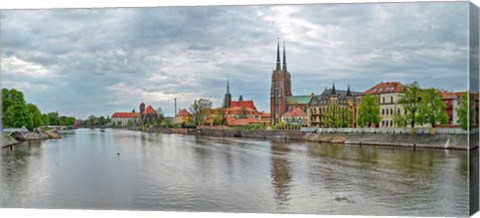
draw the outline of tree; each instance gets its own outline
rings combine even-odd
[[[47,114],[49,119],[49,125],[53,125],[54,126],[59,125],[59,116],[58,112],[51,112]]]
[[[212,103],[210,100],[202,98],[199,99],[194,101],[194,103],[190,106],[189,111],[192,117],[192,120],[195,125],[202,125],[204,124],[204,120],[205,114],[204,116],[204,111],[211,108],[212,107]]]
[[[100,116],[98,119],[98,125],[105,125],[106,123],[106,118],[104,116]]]
[[[446,104],[442,100],[442,96],[440,92],[433,88],[423,90],[421,99],[419,107],[419,112],[418,119],[422,123],[430,123],[432,128],[437,124],[444,124],[448,123],[448,115],[446,109]]]
[[[471,130],[474,122],[473,116],[474,112],[473,103],[473,96],[468,92],[466,92],[461,98],[459,102],[459,106],[456,110],[458,114],[458,122],[461,128],[465,130]]]
[[[419,109],[422,96],[422,91],[417,81],[413,83],[404,87],[403,95],[398,101],[399,104],[401,104],[406,112],[405,116],[402,118],[406,120],[404,121],[408,123],[409,123],[412,128],[414,128],[416,122],[421,124],[423,120],[420,118],[423,117],[419,115]]]
[[[42,114],[42,117],[44,125],[46,126],[50,125],[49,120],[48,114]]]
[[[29,112],[28,108],[26,104],[16,103],[17,104],[10,105],[6,111],[4,115],[4,123],[6,127],[11,127],[16,128],[27,127],[31,128],[33,126],[32,119]]]
[[[27,106],[31,119],[32,119],[31,126],[26,126],[29,128],[37,128],[45,125],[43,117],[40,111],[37,107],[36,105],[29,103]]]
[[[366,94],[366,95],[362,97],[358,110],[358,114],[357,123],[360,127],[372,127],[372,125],[378,125],[380,121],[380,108],[378,102],[377,97],[369,94]]]
[[[167,128],[171,126],[171,123],[169,119],[164,119],[162,120],[160,126],[161,124],[161,127]]]
[[[3,113],[5,114],[8,108],[13,105],[18,103],[22,104],[26,104],[23,93],[14,89],[9,90],[5,88],[3,88],[2,91],[2,99]]]
[[[225,125],[226,120],[225,117],[224,109],[218,109],[216,114],[214,118],[214,125]]]
[[[86,122],[88,126],[93,126],[97,125],[97,119],[94,115],[90,115],[87,120]]]
[[[340,125],[337,127],[342,128],[346,128],[350,126],[353,114],[353,111],[348,108],[342,108],[340,111],[340,118],[338,124]]]

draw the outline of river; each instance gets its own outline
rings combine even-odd
[[[468,151],[424,149],[412,149],[393,147],[324,144],[305,142],[288,142],[250,139],[199,137],[186,135],[147,133],[123,130],[79,129],[63,133],[63,139],[18,145],[11,150],[7,148],[1,149],[0,164],[0,207],[143,210],[245,212],[274,213],[297,213],[367,215],[463,216],[468,214]]]

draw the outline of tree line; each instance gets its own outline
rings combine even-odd
[[[2,118],[3,126],[9,128],[18,128],[25,127],[30,129],[37,128],[43,126],[54,125],[69,126],[74,125],[76,120],[75,117],[64,116],[60,116],[57,112],[52,112],[43,114],[34,103],[27,103],[24,98],[24,94],[22,92],[15,89],[2,88],[2,102],[3,108],[2,110],[3,114]]]

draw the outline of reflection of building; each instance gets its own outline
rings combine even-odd
[[[121,126],[136,125],[137,122],[139,117],[140,117],[140,113],[133,111],[131,112],[116,112],[112,115],[111,120],[112,124],[117,126]]]
[[[281,208],[288,204],[289,196],[290,184],[292,179],[292,175],[290,171],[290,162],[286,159],[286,155],[290,150],[287,144],[276,144],[276,142],[272,142],[271,149],[271,167],[272,185],[274,186],[275,198],[277,202],[277,206]]]
[[[186,124],[184,123],[190,120],[191,120],[191,115],[186,109],[182,109],[175,115],[174,120],[174,124]]]
[[[335,85],[333,85],[331,89],[326,89],[319,96],[313,96],[309,104],[309,107],[307,111],[309,126],[324,127],[330,128],[335,127],[355,127],[357,103],[356,98],[363,93],[357,92],[352,92],[349,86],[346,91],[342,90],[336,90]]]
[[[384,83],[382,82],[365,91],[364,94],[369,94],[377,96],[380,109],[380,114],[381,120],[379,123],[379,127],[397,127],[394,121],[395,114],[400,115],[404,115],[405,113],[404,107],[396,102],[402,97],[403,93],[403,85],[398,82],[388,82]]]

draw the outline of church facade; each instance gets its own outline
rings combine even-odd
[[[287,68],[286,56],[285,43],[283,43],[283,63],[281,62],[280,57],[280,45],[277,40],[277,49],[276,66],[272,73],[271,91],[270,100],[270,116],[271,124],[276,124],[282,121],[282,116],[293,110],[297,108],[301,108],[305,112],[307,111],[308,105],[311,99],[311,95],[299,96],[293,96],[291,88],[291,75]]]

